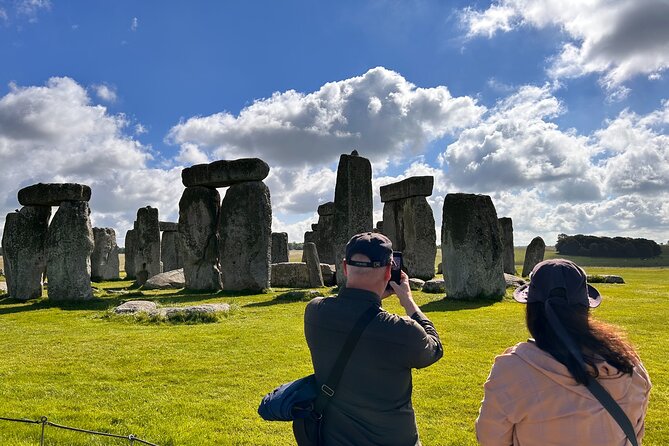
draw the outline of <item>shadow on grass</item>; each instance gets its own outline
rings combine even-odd
[[[453,299],[443,298],[443,299],[432,301],[424,305],[420,306],[421,310],[425,313],[467,310],[475,309],[493,305],[502,301],[498,299],[472,299],[468,300],[462,299]]]
[[[33,311],[45,309],[56,308],[68,311],[77,310],[95,310],[102,311],[106,310],[111,306],[116,306],[126,299],[116,298],[108,298],[104,299],[96,298],[87,301],[67,302],[54,302],[44,298],[37,300],[25,301],[9,298],[4,299],[0,299],[0,304],[6,307],[0,307],[0,315],[19,313],[29,311]],[[8,305],[17,305],[11,307]]]

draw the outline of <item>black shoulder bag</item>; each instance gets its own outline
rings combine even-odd
[[[298,446],[318,446],[321,442],[321,431],[323,416],[328,405],[335,395],[336,389],[352,353],[362,333],[369,324],[381,310],[380,308],[374,305],[363,313],[359,318],[347,338],[338,356],[336,361],[325,382],[321,384],[316,397],[313,403],[313,407],[309,416],[304,418],[296,418],[293,422],[293,430]]]

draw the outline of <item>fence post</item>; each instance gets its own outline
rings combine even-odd
[[[46,416],[42,416],[40,419],[41,424],[42,426],[41,431],[40,446],[44,446],[44,442],[45,432],[46,425],[48,421],[48,419]]]

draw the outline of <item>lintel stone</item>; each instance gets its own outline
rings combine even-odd
[[[389,184],[381,187],[380,190],[381,201],[385,202],[398,200],[415,196],[424,196],[426,197],[432,195],[434,180],[434,176],[414,176],[398,182]]]
[[[335,207],[334,202],[330,201],[332,202],[327,202],[318,206],[318,214],[319,216],[323,216],[334,215],[334,209]]]
[[[58,206],[64,201],[90,201],[91,195],[91,189],[88,185],[73,183],[39,183],[24,188],[18,191],[18,200],[21,205],[26,206]]]
[[[178,223],[174,222],[168,222],[160,221],[159,223],[159,227],[160,231],[170,232],[174,232],[178,231]]]
[[[182,181],[185,187],[199,186],[212,187],[210,188],[226,187],[245,182],[254,181],[261,181],[267,177],[269,172],[269,164],[258,158],[244,158],[235,160],[220,160],[207,164],[199,164],[182,170]]]

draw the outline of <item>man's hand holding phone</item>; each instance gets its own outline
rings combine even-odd
[[[400,302],[400,303],[404,308],[408,316],[412,316],[415,312],[419,311],[419,308],[415,302],[414,302],[409,284],[409,277],[405,272],[401,271],[401,279],[399,284],[391,280],[389,283]]]

